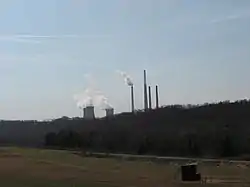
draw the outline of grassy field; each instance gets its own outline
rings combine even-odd
[[[214,187],[219,187],[223,186],[228,187],[235,187],[250,186],[250,168],[245,164],[238,165],[236,164],[222,164],[219,166],[210,164],[202,163],[199,164],[199,170],[203,177],[207,177],[209,179],[207,184],[182,183],[178,180],[175,177],[178,170],[178,163],[155,163],[148,161],[130,161],[114,159],[96,158],[84,157],[65,151],[57,151],[37,149],[17,148],[10,147],[6,148],[0,148],[0,180],[1,186],[16,187],[40,187],[44,186],[49,187],[66,187],[70,186],[79,187],[111,187],[115,186],[124,187],[189,187],[197,187],[201,186]]]

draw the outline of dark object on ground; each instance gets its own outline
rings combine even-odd
[[[182,181],[200,181],[201,179],[201,174],[198,174],[197,171],[197,164],[189,164],[187,165],[181,166]]]

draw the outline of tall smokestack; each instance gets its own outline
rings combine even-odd
[[[152,104],[151,91],[151,86],[148,86],[148,91],[149,97],[148,95],[149,99],[149,109],[152,109]]]
[[[156,85],[156,107],[158,110],[159,106],[159,100],[158,89],[158,85]]]
[[[134,88],[132,84],[131,87],[131,111],[133,114],[135,109],[134,104]]]
[[[146,70],[144,70],[144,106],[145,112],[148,108],[148,104],[147,91],[147,79]]]

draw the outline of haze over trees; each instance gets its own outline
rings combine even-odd
[[[72,118],[64,117],[48,122],[26,121],[0,121],[0,142],[4,145],[8,144],[30,146],[46,146],[54,148],[80,148],[87,151],[140,154],[148,154],[170,156],[225,157],[244,157],[244,155],[250,155],[250,100],[241,100],[232,103],[228,101],[213,104],[193,105],[176,105],[168,106],[146,112],[128,113],[123,113],[110,118],[103,118],[90,121],[79,118]]]

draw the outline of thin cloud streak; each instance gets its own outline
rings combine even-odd
[[[15,35],[12,35],[17,38],[22,38],[26,39],[29,38],[46,39],[58,39],[73,38],[71,39],[76,38],[88,38],[93,37],[91,38],[95,37],[93,38],[102,37],[107,37],[110,35],[83,35],[71,34],[55,35],[40,35],[24,34],[19,34]]]
[[[22,43],[37,44],[40,44],[41,42],[41,41],[30,39],[26,39],[20,38],[13,36],[0,36],[0,43],[1,41],[6,42]]]
[[[12,42],[25,43],[38,44],[42,43],[42,40],[57,39],[75,39],[92,38],[96,38],[100,37],[101,38],[105,37],[109,37],[109,35],[78,35],[74,34],[60,35],[41,35],[23,34],[16,34],[14,35],[0,35],[0,41],[7,41]]]
[[[250,18],[250,14],[248,13],[249,14],[234,15],[230,15],[226,17],[212,20],[211,23],[215,24],[224,22],[237,20],[241,19]]]

